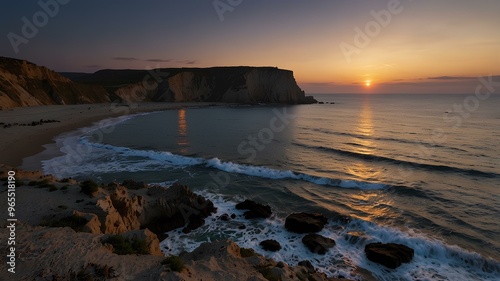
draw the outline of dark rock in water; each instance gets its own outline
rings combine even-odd
[[[122,185],[131,190],[137,190],[145,188],[149,187],[148,186],[146,183],[142,182],[137,182],[133,180],[129,179],[123,181]]]
[[[261,242],[260,241],[260,245],[264,250],[269,251],[275,252],[281,249],[281,245],[276,240],[268,239],[270,240],[265,240]]]
[[[321,231],[328,221],[324,215],[316,213],[294,213],[287,217],[285,222],[285,226],[289,231],[297,233],[309,233]]]
[[[302,240],[302,241],[307,247],[311,252],[316,253],[323,255],[331,248],[336,244],[334,240],[317,234],[309,234],[305,236],[304,236]]]
[[[403,263],[407,263],[411,261],[414,255],[414,250],[404,245],[392,243],[385,244],[379,243],[371,243],[365,246],[365,253],[368,259],[373,262],[378,263],[390,268],[394,269],[398,267]]]
[[[220,216],[219,219],[223,221],[229,221],[230,219],[229,215],[228,214],[224,214]]]
[[[271,208],[269,205],[264,205],[247,199],[243,202],[239,203],[236,205],[236,209],[238,209],[249,210],[244,213],[244,215],[246,219],[260,218],[266,218],[270,217],[272,213]]]
[[[186,186],[175,184],[167,189],[159,189],[155,196],[154,200],[150,200],[143,208],[140,218],[141,228],[148,228],[159,236],[161,241],[164,233],[174,229],[186,226],[184,230],[188,232],[204,224],[204,219],[216,211],[216,209],[211,201],[204,198],[194,193]]]
[[[246,229],[246,226],[245,225],[242,225],[238,226],[238,229],[242,229],[240,230]]]
[[[309,260],[303,260],[298,263],[299,266],[301,266],[305,267],[308,271],[309,273],[313,273],[317,271],[316,270]]]
[[[231,217],[230,215],[231,219],[235,219],[236,217],[237,216],[233,213],[232,215],[231,213]]]
[[[318,104],[324,104],[324,102],[318,102]]]

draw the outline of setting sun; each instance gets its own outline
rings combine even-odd
[[[371,82],[372,83],[370,80],[366,80],[368,81],[365,81],[365,86],[367,87],[371,86]]]

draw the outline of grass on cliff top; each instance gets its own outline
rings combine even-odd
[[[148,246],[145,240],[134,238],[129,239],[120,235],[111,235],[106,239],[102,242],[109,244],[113,246],[113,252],[119,255],[126,255],[135,254],[144,255],[149,254]]]
[[[95,182],[92,180],[85,180],[87,181],[83,181],[80,185],[81,189],[81,193],[82,192],[87,195],[92,197],[94,193],[98,191],[99,185]]]
[[[40,226],[55,227],[69,227],[78,232],[81,232],[88,221],[83,217],[72,215],[73,216],[64,217],[59,220],[53,221],[45,221],[40,224]]]
[[[181,272],[185,267],[185,266],[182,260],[179,256],[174,256],[174,255],[166,258],[160,263],[164,265],[169,265],[170,269],[173,271],[177,272]]]

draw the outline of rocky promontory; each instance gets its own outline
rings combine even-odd
[[[125,103],[156,102],[216,102],[246,104],[274,103],[283,104],[299,104],[316,103],[315,98],[306,96],[297,84],[292,71],[271,67],[253,67],[245,66],[198,68],[161,68],[149,70],[101,70],[94,73],[57,73],[47,68],[22,60],[0,57],[0,104],[2,109],[25,106],[64,104],[78,104],[116,102]]]

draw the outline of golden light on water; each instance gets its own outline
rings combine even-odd
[[[351,138],[354,145],[350,149],[355,153],[367,155],[372,155],[376,147],[371,138],[374,134],[371,105],[369,100],[365,100],[362,107],[359,117],[359,121],[355,133],[355,134],[359,136]],[[347,167],[348,172],[360,179],[370,181],[377,177],[381,172],[379,169],[366,165],[363,161],[354,162]]]
[[[186,109],[180,109],[178,112],[178,133],[177,144],[181,149],[179,150],[183,153],[187,153],[187,148],[189,145],[187,134]]]

